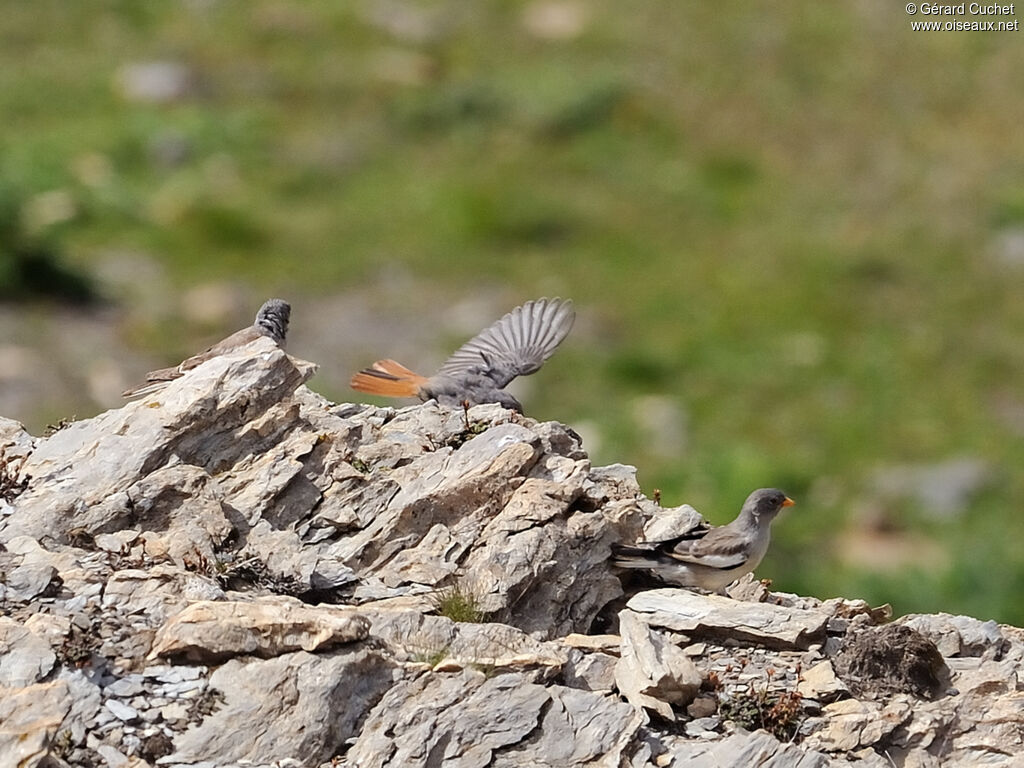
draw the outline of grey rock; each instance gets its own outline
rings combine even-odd
[[[98,548],[108,552],[123,554],[127,552],[131,544],[139,538],[139,532],[134,530],[122,530],[115,533],[97,535],[94,540],[95,544]]]
[[[141,676],[137,675],[132,675],[120,679],[112,683],[104,688],[104,693],[108,696],[112,696],[120,698],[129,698],[137,695],[144,690],[143,680]]]
[[[126,768],[129,764],[129,760],[127,756],[109,744],[101,744],[97,746],[96,751],[103,759],[109,768]]]
[[[410,768],[440,764],[454,768],[491,765],[496,766],[619,766],[626,746],[643,720],[631,707],[593,693],[555,686],[544,688],[513,672],[488,678],[480,672],[464,670],[456,674],[427,674],[394,685],[372,712],[348,755],[349,763],[365,768],[401,765]]]
[[[35,562],[22,564],[7,574],[6,587],[15,599],[27,601],[46,592],[59,578],[58,570],[50,564]]]
[[[4,768],[30,768],[43,764],[50,752],[49,746],[62,722],[72,707],[72,696],[65,681],[57,681],[36,684],[17,689],[0,689],[0,765]]]
[[[160,695],[174,698],[181,697],[187,697],[205,689],[208,682],[204,679],[197,679],[195,680],[187,680],[175,683],[167,683],[163,684],[156,689]]]
[[[1012,643],[1002,633],[998,624],[993,621],[982,621],[969,617],[940,613],[929,615],[911,615],[900,618],[897,623],[911,628],[921,633],[935,643],[944,657],[965,656],[980,656],[986,653],[1000,655],[1008,651]],[[1016,643],[1018,653],[1024,646],[1019,639]]]
[[[715,738],[717,729],[720,725],[720,719],[715,717],[704,717],[691,720],[684,725],[684,731],[687,736],[694,738]]]
[[[48,675],[55,663],[56,657],[48,642],[10,618],[0,616],[0,687],[21,688],[41,680]]]
[[[586,653],[576,648],[570,650],[567,662],[563,671],[564,682],[568,687],[597,692],[606,693],[611,692],[615,687],[615,670],[618,658],[610,654],[599,652]]]
[[[124,529],[134,517],[134,504],[149,498],[132,498],[128,491],[174,458],[187,465],[209,469],[251,447],[252,441],[245,426],[279,403],[313,372],[311,366],[295,363],[269,339],[262,338],[236,352],[209,360],[153,397],[143,398],[89,420],[77,421],[39,444],[26,462],[24,470],[32,479],[29,488],[17,498],[14,512],[5,519],[0,530],[0,542],[24,534],[66,542],[69,530],[82,530],[91,535]],[[151,529],[159,530],[163,517],[161,498],[173,504],[170,489],[151,506]],[[231,388],[220,385],[226,379],[233,381]]]
[[[685,504],[675,508],[658,508],[644,527],[643,541],[662,541],[670,539],[705,523],[703,516],[691,506]]]
[[[801,696],[810,699],[816,699],[820,701],[829,701],[848,691],[847,687],[836,675],[831,663],[827,660],[822,660],[802,672],[800,681],[797,689]]]
[[[1022,744],[1024,631],[964,617],[914,615],[888,626],[891,611],[858,601],[779,594],[750,578],[731,587],[728,599],[677,590],[640,592],[622,610],[622,589],[607,560],[611,542],[657,537],[658,527],[685,528],[690,508],[664,509],[643,497],[632,466],[592,467],[575,431],[559,423],[538,423],[493,405],[449,410],[432,403],[401,409],[331,404],[302,385],[313,367],[260,343],[200,366],[154,395],[38,439],[0,418],[0,447],[19,464],[20,489],[0,507],[0,567],[7,576],[0,635],[0,758],[28,766],[109,763],[208,766],[326,765],[342,754],[349,768],[377,765],[663,767],[671,765],[817,766],[840,762],[866,766],[1013,765]],[[950,675],[924,700],[901,688],[865,690],[841,682],[845,652],[855,637],[887,627],[920,634]],[[737,728],[739,705],[755,706],[763,691],[765,704],[784,694],[799,723],[800,747]],[[448,590],[459,590],[482,623],[455,621],[441,614]],[[594,627],[620,613],[620,635],[588,635]],[[153,651],[179,663],[151,664]],[[875,671],[901,668],[883,659]],[[688,722],[668,726],[685,709]]]
[[[805,750],[793,744],[783,744],[765,731],[750,733],[740,731],[721,741],[705,741],[687,742],[670,750],[671,762],[666,764],[671,768],[721,768],[725,766],[759,766],[775,768],[838,768],[840,763],[819,752]]]
[[[173,723],[180,720],[186,720],[189,713],[189,707],[186,703],[176,702],[161,707],[159,712],[164,721]]]
[[[138,719],[139,713],[135,708],[121,702],[116,699],[109,699],[103,704],[115,717],[124,722],[131,722]]]
[[[360,609],[371,622],[370,634],[384,640],[406,660],[427,662],[436,667],[451,670],[467,667],[484,668],[492,671],[513,669],[542,668],[556,674],[567,661],[567,651],[560,643],[540,641],[514,627],[496,623],[457,623],[445,617],[424,615],[418,611]]]
[[[223,600],[226,594],[210,579],[174,566],[156,565],[147,570],[137,569],[126,569],[115,572],[109,579],[103,594],[102,604],[104,608],[117,610],[124,615],[138,615],[146,618],[151,625],[161,624],[192,602],[203,600]]]
[[[156,635],[150,657],[176,657],[202,663],[217,663],[233,656],[243,654],[270,657],[300,649],[312,651],[364,639],[368,635],[369,621],[349,608],[311,608],[292,598],[272,597],[249,602],[203,601],[193,603],[162,626]]]
[[[729,637],[781,649],[786,648],[807,648],[813,641],[823,639],[830,614],[820,608],[804,610],[769,604],[743,602],[715,595],[702,595],[682,589],[657,589],[639,593],[629,600],[627,607],[649,625],[684,633],[693,638],[718,638]]]
[[[620,613],[621,651],[615,670],[615,678],[618,689],[634,707],[651,709],[667,721],[676,720],[672,705],[685,707],[697,693],[703,678],[688,655],[663,634],[653,630],[634,613],[628,610]]]
[[[379,653],[364,649],[346,648],[332,653],[317,655],[299,652],[267,660],[229,661],[214,671],[209,684],[224,695],[223,706],[174,740],[176,749],[169,762],[188,763],[210,761],[219,766],[246,761],[265,763],[291,758],[307,766],[328,759],[340,750],[345,741],[356,734],[358,723],[393,683],[396,672],[396,666]]]

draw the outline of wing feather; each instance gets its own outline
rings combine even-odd
[[[713,528],[700,538],[681,541],[665,553],[679,561],[727,570],[741,566],[749,559],[749,549],[747,540],[728,525],[717,528]]]
[[[541,298],[528,302],[514,309],[461,347],[440,367],[439,374],[456,377],[475,368],[485,368],[497,387],[504,387],[515,377],[536,372],[551,355],[571,330],[575,317],[571,300]]]

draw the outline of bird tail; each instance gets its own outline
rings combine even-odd
[[[611,549],[613,565],[620,568],[644,568],[649,569],[652,565],[652,554],[651,550],[639,547],[616,544],[612,544]]]
[[[394,397],[417,397],[421,387],[427,383],[428,379],[406,368],[394,360],[386,359],[375,362],[371,367],[361,370],[351,378],[350,385],[353,389],[370,394]]]
[[[181,377],[182,374],[178,367],[168,367],[170,368],[160,369],[147,373],[145,383],[134,388],[127,390],[122,393],[122,397],[127,398],[134,398],[147,395],[159,391],[168,385],[172,381]]]

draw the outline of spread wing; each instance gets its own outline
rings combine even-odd
[[[457,377],[474,369],[485,372],[501,389],[518,376],[531,374],[537,371],[552,354],[571,329],[575,318],[575,312],[570,300],[543,298],[528,302],[516,308],[460,347],[441,367],[438,373],[445,376]]]

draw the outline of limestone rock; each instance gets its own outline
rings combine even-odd
[[[27,601],[50,590],[51,586],[55,584],[59,587],[60,581],[58,570],[48,563],[26,562],[14,569],[7,575],[6,586],[13,598],[23,601]]]
[[[831,663],[827,660],[823,660],[803,672],[797,689],[802,697],[828,701],[837,697],[848,690],[845,684],[837,678]]]
[[[542,668],[556,674],[567,661],[567,653],[559,643],[540,641],[514,627],[497,623],[457,623],[445,617],[426,615],[416,611],[359,609],[371,623],[370,633],[375,637],[383,639],[405,660],[427,663],[435,667],[442,666],[447,669],[470,667],[492,671],[531,668]]]
[[[38,682],[46,676],[54,666],[56,657],[48,643],[33,632],[9,618],[0,616],[0,687],[19,688]]]
[[[763,730],[752,733],[738,732],[726,739],[709,743],[705,741],[688,742],[674,747],[669,753],[672,762],[664,763],[669,768],[719,768],[723,766],[778,768],[839,768],[840,763],[819,752],[807,751],[792,744],[783,744]]]
[[[585,653],[577,649],[571,649],[569,654],[564,673],[565,684],[569,687],[604,693],[610,693],[616,686],[615,677],[616,669],[619,659],[615,656],[601,652]]]
[[[638,614],[643,621],[652,626],[665,628],[684,633],[695,638],[735,637],[777,648],[806,648],[814,641],[823,638],[830,615],[822,609],[802,610],[761,603],[747,603],[715,595],[702,595],[682,589],[657,589],[638,593],[627,603],[627,607]]]
[[[14,768],[31,768],[42,763],[50,753],[49,746],[64,718],[72,706],[72,699],[66,683],[60,680],[12,689],[0,688],[0,766]]]
[[[0,733],[0,766],[279,766],[612,767],[719,766],[1012,766],[1024,749],[1024,631],[962,616],[912,616],[888,625],[892,610],[853,600],[780,594],[750,577],[721,597],[663,588],[626,597],[608,558],[611,542],[653,538],[700,520],[690,508],[663,509],[643,496],[631,466],[592,467],[575,431],[557,422],[541,423],[493,405],[462,411],[428,403],[399,409],[329,402],[303,385],[313,368],[268,343],[259,342],[203,364],[155,394],[35,439],[16,423],[0,418],[0,457],[5,482],[0,507]],[[621,635],[590,635],[616,623]]]
[[[615,668],[615,681],[620,692],[637,708],[645,707],[656,712],[665,720],[676,720],[671,705],[684,707],[695,697],[703,678],[689,657],[663,634],[653,630],[631,611],[623,611],[620,615],[621,647],[620,658]]]
[[[223,695],[223,704],[198,725],[175,738],[175,752],[168,758],[171,763],[209,762],[215,765],[230,765],[248,761],[257,765],[292,759],[302,765],[312,765],[330,758],[342,750],[344,743],[358,732],[357,726],[368,711],[394,682],[396,666],[376,651],[351,646],[325,654],[312,654],[302,651],[266,660],[232,660],[219,667],[210,678],[210,687]]]
[[[369,621],[350,609],[315,609],[289,598],[264,598],[251,602],[228,602],[202,601],[194,603],[167,622],[157,633],[150,657],[173,657],[201,663],[216,663],[237,655],[252,655],[267,658],[298,650],[312,651],[365,639],[369,629]]]
[[[514,672],[489,677],[472,669],[452,674],[427,673],[413,680],[403,681],[390,690],[373,711],[348,756],[349,765],[368,768],[400,765],[412,768],[441,765],[459,768],[474,766],[560,766],[618,766],[629,738],[635,733],[641,721],[631,707],[596,694],[555,686],[543,687]]]
[[[150,501],[150,497],[132,497],[133,487],[173,460],[208,469],[255,446],[247,438],[246,425],[287,396],[315,370],[307,365],[297,365],[268,339],[261,339],[234,353],[211,359],[159,393],[89,419],[72,423],[37,445],[22,469],[32,482],[18,498],[13,512],[0,528],[0,542],[21,534],[65,542],[71,529],[83,529],[88,535],[115,531],[132,525],[136,503]],[[228,379],[232,386],[219,386]]]
[[[998,624],[992,620],[983,622],[974,618],[940,613],[932,615],[912,615],[900,618],[898,624],[909,627],[919,632],[933,642],[944,657],[961,656],[979,656],[987,653],[1000,656],[1006,653],[1012,644],[1011,640],[1004,636]],[[1024,650],[1024,645],[1018,640],[1016,644],[1020,650]]]

